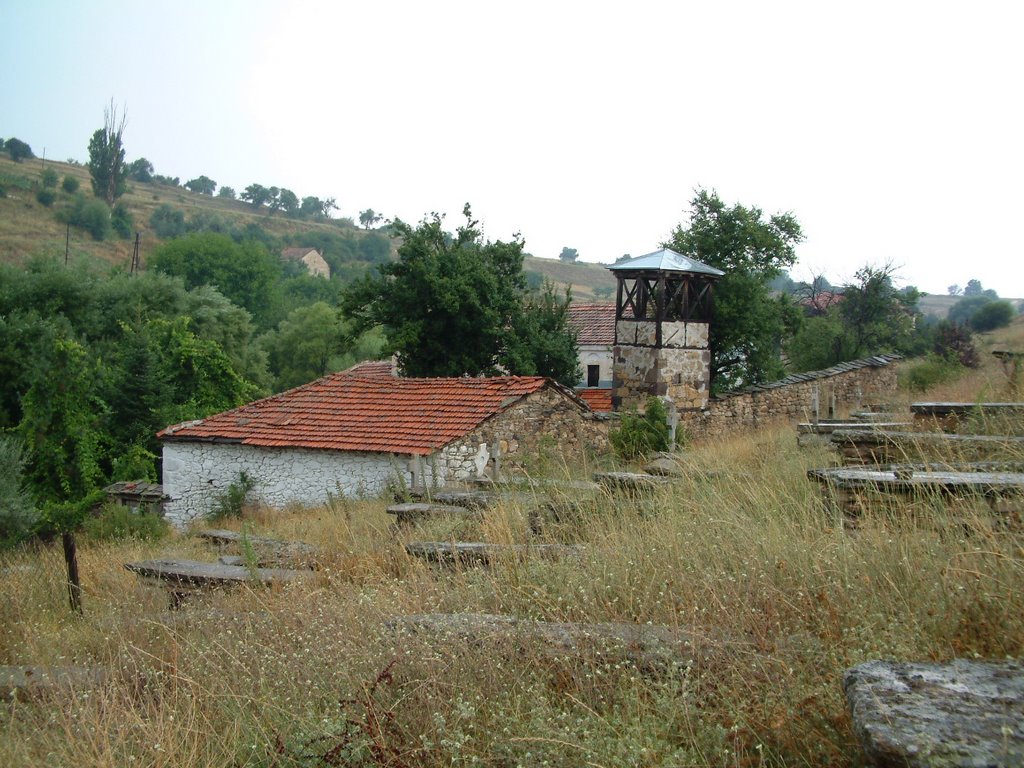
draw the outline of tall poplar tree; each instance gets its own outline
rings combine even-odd
[[[110,107],[104,110],[104,127],[94,133],[89,143],[89,158],[88,167],[91,175],[92,187],[95,196],[102,199],[110,206],[127,190],[125,156],[122,138],[126,122],[126,115],[119,116],[112,99]]]

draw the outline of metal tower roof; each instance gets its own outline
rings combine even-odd
[[[607,267],[611,271],[635,271],[639,270],[651,271],[686,272],[717,277],[724,276],[725,272],[693,259],[688,258],[670,249],[666,248],[634,258],[625,262]]]

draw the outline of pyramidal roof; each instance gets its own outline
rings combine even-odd
[[[614,271],[634,271],[638,270],[653,271],[684,272],[700,274],[717,277],[724,276],[724,272],[701,262],[684,256],[670,249],[665,248],[621,263],[609,266],[608,269]]]

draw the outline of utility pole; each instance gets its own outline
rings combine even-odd
[[[139,254],[140,248],[140,233],[136,231],[133,253],[130,268],[130,274],[134,274],[140,269],[140,258]]]
[[[67,225],[66,236],[65,259],[65,266],[67,266],[69,257],[70,228],[70,221]]]

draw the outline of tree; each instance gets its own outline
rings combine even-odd
[[[947,287],[947,292],[949,296],[957,296],[963,294],[963,289],[957,284],[953,284]]]
[[[720,391],[742,384],[756,384],[781,376],[780,342],[799,322],[799,313],[787,297],[772,298],[768,286],[771,280],[795,262],[795,246],[804,238],[799,224],[791,213],[775,214],[765,221],[761,209],[739,205],[727,206],[714,191],[698,190],[692,200],[688,225],[677,226],[664,246],[720,269],[727,273],[714,286],[714,314],[710,328],[712,390]]]
[[[217,186],[216,182],[205,175],[189,180],[184,186],[188,189],[196,193],[208,195],[212,196]]]
[[[169,239],[177,237],[185,233],[185,219],[183,211],[165,203],[159,206],[151,215],[149,221],[150,226],[158,237],[162,239]]]
[[[540,292],[528,295],[522,312],[519,316],[515,335],[509,339],[505,365],[523,375],[537,375],[549,377],[567,386],[574,386],[583,378],[579,362],[578,334],[569,324],[569,307],[572,301],[571,288],[567,286],[563,295],[559,296],[553,283],[546,279]]]
[[[522,368],[531,357],[523,351],[525,281],[522,270],[523,242],[517,234],[510,242],[485,242],[467,204],[463,211],[467,221],[453,235],[443,230],[443,216],[434,214],[414,228],[398,220],[393,225],[403,241],[398,251],[399,260],[379,266],[377,276],[367,275],[348,286],[342,296],[342,312],[353,321],[355,333],[380,325],[384,327],[390,349],[398,354],[400,369],[408,376],[447,376],[533,373]]]
[[[359,213],[359,222],[364,228],[368,230],[383,219],[382,215],[376,213],[371,207]]]
[[[127,177],[135,181],[147,183],[153,181],[154,167],[152,163],[145,158],[140,158],[135,160],[127,166],[126,173]]]
[[[843,294],[844,298],[838,309],[849,337],[851,359],[887,351],[907,351],[914,327],[917,299],[917,291],[904,292],[895,288],[892,279],[895,269],[891,264],[880,267],[864,266],[855,273],[855,282],[844,287]]]
[[[24,483],[24,470],[26,458],[21,442],[16,436],[0,434],[0,466],[6,468],[0,474],[0,548],[14,544],[26,538],[31,532],[38,516],[29,492]]]
[[[94,194],[105,201],[108,206],[113,206],[116,199],[127,190],[125,160],[125,152],[122,139],[127,117],[122,115],[119,121],[116,107],[112,100],[110,106],[104,112],[104,127],[94,133],[89,144],[89,161],[88,166],[92,179],[92,186]]]
[[[971,315],[969,322],[971,329],[977,332],[988,331],[1007,326],[1014,316],[1014,311],[1012,306],[1008,301],[999,300],[987,302]]]
[[[217,197],[222,198],[233,200],[237,197],[235,190],[229,186],[224,186],[220,188],[217,194]]]
[[[299,200],[295,193],[288,189],[282,188],[280,191],[276,202],[277,208],[284,211],[286,215],[293,216],[299,211]]]
[[[270,189],[255,183],[249,185],[239,196],[241,200],[251,203],[254,208],[259,208],[267,204],[272,198]]]
[[[577,249],[567,247],[563,247],[559,255],[559,259],[564,262],[573,263],[577,261],[578,257]]]
[[[4,147],[8,153],[12,161],[16,162],[20,162],[24,159],[29,159],[34,157],[31,147],[26,143],[16,138],[12,137],[5,142]]]
[[[56,189],[59,179],[57,172],[51,168],[45,168],[41,174],[41,183],[44,188],[51,189]]]
[[[275,331],[268,332],[259,340],[267,352],[271,369],[276,375],[276,391],[292,388],[324,376],[332,370],[331,361],[341,353],[344,336],[340,320],[336,311],[323,301],[296,308],[280,323]]]
[[[108,236],[111,230],[111,210],[103,201],[95,198],[86,198],[84,194],[77,194],[72,205],[57,212],[57,220],[87,230],[95,241],[102,241]]]
[[[962,294],[967,297],[978,296],[983,293],[982,283],[976,279],[972,279],[967,282]]]

